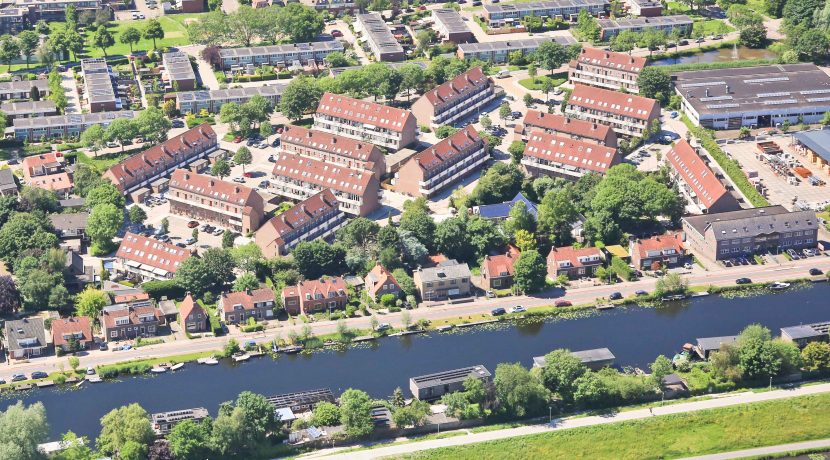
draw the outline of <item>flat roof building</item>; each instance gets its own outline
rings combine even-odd
[[[741,209],[738,201],[726,188],[709,166],[706,161],[685,139],[681,139],[666,155],[666,159],[671,166],[670,174],[688,199],[704,213],[716,213]]]
[[[457,56],[461,59],[478,59],[484,61],[490,61],[494,63],[503,63],[508,62],[510,54],[518,51],[526,55],[536,50],[542,43],[554,41],[566,46],[575,43],[574,38],[558,36],[556,37],[538,37],[513,40],[497,41],[478,43],[466,43],[458,45]]]
[[[647,17],[656,17],[662,15],[663,5],[659,0],[624,0],[625,6],[630,14],[634,16]]]
[[[432,10],[432,16],[438,36],[443,40],[458,44],[461,43],[466,43],[474,40],[474,35],[466,22],[456,10],[449,8],[440,8]]]
[[[27,28],[31,23],[35,16],[31,14],[29,8],[23,8],[7,7],[0,10],[0,34],[7,34],[16,35]]]
[[[593,16],[603,16],[607,14],[610,8],[610,2],[606,0],[551,0],[547,1],[538,1],[508,4],[484,4],[483,17],[490,27],[497,27],[506,24],[521,22],[522,17],[535,16],[543,18],[559,18],[567,20],[575,20],[581,10],[585,10]]]
[[[209,411],[205,408],[200,407],[198,408],[186,409],[152,414],[151,417],[153,431],[158,436],[164,436],[170,433],[173,427],[180,422],[187,420],[199,421],[209,417]]]
[[[58,112],[55,103],[50,100],[41,100],[37,101],[3,102],[0,106],[0,110],[8,119],[12,120],[18,118],[35,118],[58,115]]]
[[[84,84],[84,98],[88,105],[89,111],[93,113],[120,110],[122,106],[121,98],[117,95],[116,77],[104,58],[96,58],[92,59],[82,59],[81,66]]]
[[[242,48],[223,48],[218,51],[221,69],[230,70],[235,66],[257,65],[268,65],[286,68],[292,66],[296,61],[303,65],[313,62],[321,63],[326,56],[334,52],[344,52],[344,45],[338,40],[331,40],[327,41],[250,47]]]
[[[578,358],[584,364],[588,367],[595,370],[605,367],[613,365],[615,357],[611,351],[607,348],[597,348],[599,349],[594,349],[571,352],[571,355]],[[544,367],[546,364],[546,360],[544,356],[540,356],[536,357],[533,357],[533,367],[538,368]]]
[[[568,101],[565,111],[566,115],[594,123],[606,124],[619,134],[634,137],[643,135],[646,130],[651,128],[654,120],[658,120],[660,116],[660,106],[658,101],[645,97],[576,84]]]
[[[429,126],[435,128],[441,125],[453,125],[468,118],[472,115],[481,112],[482,108],[493,102],[501,93],[496,91],[496,86],[492,79],[484,73],[480,67],[474,67],[446,82],[424,93],[412,106],[411,110],[421,126]]]
[[[214,90],[181,92],[175,93],[177,109],[182,113],[190,113],[195,114],[204,109],[211,113],[219,113],[222,105],[232,102],[242,104],[249,101],[253,96],[258,95],[262,96],[275,106],[279,103],[283,91],[287,85],[281,84],[248,87]]]
[[[414,398],[421,400],[432,400],[437,399],[446,394],[464,389],[463,382],[469,378],[473,378],[481,380],[486,384],[491,381],[491,373],[482,365],[472,366],[415,377],[410,378],[410,390]]]
[[[42,117],[20,118],[14,119],[12,128],[7,128],[7,132],[13,132],[16,139],[34,142],[44,139],[61,138],[76,138],[91,125],[98,124],[105,128],[114,120],[118,118],[133,119],[136,113],[132,111],[118,111],[116,112],[108,112],[62,115]]]
[[[356,15],[355,30],[363,35],[357,41],[367,43],[376,61],[380,62],[391,61],[401,61],[406,58],[404,50],[402,46],[396,39],[380,13],[375,12],[371,13],[361,14]]]
[[[733,345],[737,340],[738,336],[721,336],[717,337],[697,338],[694,349],[701,359],[708,360],[711,353],[714,352],[719,351],[723,345]]]
[[[189,57],[185,52],[177,51],[162,54],[162,59],[164,68],[162,72],[162,79],[171,90],[178,91],[191,91],[196,89],[196,76]]]
[[[664,32],[668,35],[676,31],[682,34],[690,34],[693,26],[693,21],[688,15],[675,15],[671,16],[646,17],[636,18],[601,19],[596,22],[600,28],[600,41],[608,41],[623,31],[630,31],[639,33],[648,30],[656,30]]]
[[[782,339],[793,343],[802,348],[811,342],[828,342],[830,338],[827,333],[830,329],[830,322],[824,322],[820,323],[804,324],[796,326],[786,327],[780,329]]]
[[[569,63],[569,78],[571,82],[613,90],[624,89],[632,93],[639,93],[639,88],[637,82],[640,73],[647,63],[646,58],[632,56],[626,53],[621,53],[595,48],[583,48],[577,58]]]
[[[331,390],[327,388],[289,393],[267,397],[268,402],[278,409],[283,408],[288,408],[295,413],[311,411],[321,402],[335,403],[336,400]]]
[[[586,174],[593,173],[603,174],[622,160],[616,148],[605,146],[548,133],[540,132],[531,132],[521,162],[530,175],[535,177],[544,176],[555,177],[575,181]]]
[[[830,174],[830,130],[823,130],[819,130],[793,133],[793,136],[798,146],[804,149],[810,162],[826,173]]]
[[[42,99],[49,94],[49,87],[48,80],[44,79],[38,79],[36,80],[22,80],[16,81],[0,82],[0,100],[7,100],[11,99],[18,100],[25,100],[30,99],[31,91],[33,87],[37,88]]]

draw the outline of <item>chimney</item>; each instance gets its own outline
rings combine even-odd
[[[185,173],[184,175],[184,179],[187,180],[191,179],[190,178],[190,174],[189,173]]]
[[[571,119],[566,117],[565,120],[565,124],[569,124],[571,121]]]
[[[331,142],[332,144],[336,144],[337,140],[336,137],[332,137],[332,141]]]
[[[234,189],[236,194],[240,193],[240,188],[239,186],[235,186]]]
[[[212,187],[215,185],[215,181],[212,179],[211,179],[208,184],[211,188]]]
[[[597,123],[593,123],[592,126],[592,130],[596,130],[598,127]]]
[[[730,92],[730,88],[728,84],[725,87],[726,94],[729,94]]]
[[[251,290],[248,286],[245,291],[248,296],[249,296],[253,295],[251,294]]]
[[[311,130],[310,129],[307,133],[307,137],[310,138],[314,135],[313,134]]]
[[[606,59],[610,58],[610,54],[606,51],[605,53],[605,57]]]

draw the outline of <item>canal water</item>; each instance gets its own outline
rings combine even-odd
[[[283,356],[277,359],[262,358],[236,365],[201,366],[191,363],[175,373],[149,377],[132,377],[92,385],[87,384],[81,389],[48,389],[4,396],[0,401],[0,411],[21,398],[27,405],[40,400],[46,406],[53,440],[69,429],[80,435],[96,437],[100,429],[99,420],[108,410],[136,401],[150,413],[203,406],[214,415],[220,402],[232,400],[241,391],[248,390],[267,395],[327,387],[337,394],[350,387],[363,389],[376,397],[387,397],[397,387],[402,387],[408,397],[408,379],[414,376],[481,363],[492,371],[500,362],[519,362],[529,367],[533,358],[557,348],[576,350],[607,347],[617,356],[617,365],[645,367],[659,354],[671,355],[697,337],[733,335],[750,323],[762,323],[777,335],[779,328],[798,324],[830,320],[830,285],[823,283],[782,293],[731,299],[711,296],[657,308],[619,308],[612,311],[582,314],[576,319],[554,320],[519,326],[501,325],[474,330],[382,339],[371,345],[360,345],[344,351],[329,350],[311,354]]]
[[[671,58],[659,59],[653,61],[649,64],[658,66],[665,65],[684,64],[713,63],[740,60],[769,59],[775,59],[779,56],[774,52],[767,49],[754,49],[742,46],[735,46],[706,51],[702,53]]]

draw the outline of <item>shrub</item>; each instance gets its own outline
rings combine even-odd
[[[147,293],[153,298],[157,300],[165,296],[170,299],[183,297],[185,294],[185,289],[180,286],[173,280],[164,280],[154,281],[156,280],[143,283],[142,287],[146,293]]]

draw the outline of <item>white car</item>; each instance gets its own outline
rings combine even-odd
[[[245,181],[244,177],[240,176],[239,176],[232,178],[233,182],[240,183],[244,183]]]
[[[515,306],[510,309],[510,313],[519,313],[526,312],[526,310],[523,306],[519,305],[518,305],[516,306]]]

